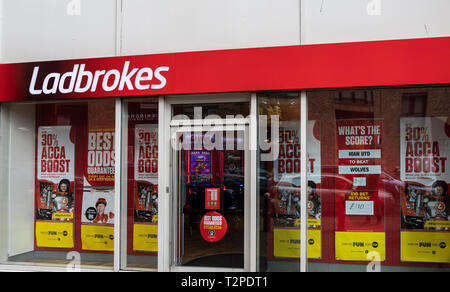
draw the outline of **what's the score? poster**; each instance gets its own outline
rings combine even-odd
[[[348,119],[350,120],[337,120],[336,125],[337,152],[336,154],[337,176],[335,177],[336,185],[335,215],[336,219],[335,238],[336,260],[351,261],[369,261],[367,253],[374,251],[379,253],[381,262],[385,260],[384,199],[383,194],[384,186],[379,184],[382,173],[382,148],[383,120]]]

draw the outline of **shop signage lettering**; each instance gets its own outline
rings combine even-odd
[[[88,173],[97,173],[110,174],[114,173],[115,160],[114,141],[115,132],[100,132],[92,133],[92,132],[88,134]]]
[[[426,127],[415,127],[407,126],[405,130],[406,149],[405,154],[405,172],[422,172],[426,173],[433,172],[441,172],[445,173],[445,163],[447,159],[446,157],[441,157],[438,141],[430,141],[429,129]]]
[[[155,90],[164,88],[167,84],[167,80],[163,73],[169,71],[169,67],[163,66],[159,67],[154,70],[148,67],[130,69],[130,62],[126,60],[121,73],[118,69],[104,70],[97,70],[93,72],[85,70],[86,64],[75,64],[72,71],[66,72],[62,74],[54,72],[47,75],[42,79],[39,76],[40,66],[34,67],[31,81],[29,89],[29,94],[34,95],[48,94],[84,93],[90,91],[95,93],[99,86],[106,92],[117,90],[121,91],[125,90],[146,90],[151,89]],[[43,80],[41,85],[37,84],[39,80]],[[154,78],[158,80],[157,82],[151,82]]]
[[[276,173],[276,181],[279,181],[283,176],[284,180],[290,176],[299,177],[301,167],[301,163],[300,133],[297,128],[297,125],[288,123],[284,121],[279,130],[278,151]],[[317,154],[310,152],[307,159],[307,167],[310,174],[316,175],[317,171],[319,171],[320,167],[316,168],[320,163],[320,161]],[[312,129],[314,126],[315,122],[311,120],[308,131],[308,135],[309,139],[313,139],[318,142],[318,141],[312,134]]]
[[[156,174],[158,170],[157,164],[158,160],[158,138],[156,132],[144,129],[138,129],[138,141],[137,148],[138,146],[137,168],[139,173],[149,173]]]
[[[39,178],[45,180],[49,180],[56,184],[60,183],[60,179],[67,179],[72,180],[71,173],[72,175],[74,164],[73,156],[74,148],[73,150],[74,145],[70,138],[70,126],[59,126],[52,127],[48,126],[46,127],[40,127],[38,134],[39,139],[38,146],[38,162]],[[49,188],[49,185],[44,188]]]
[[[60,146],[53,146],[53,137],[56,137],[58,135],[42,135],[41,171],[42,172],[70,172],[70,160],[66,159],[65,148],[64,146],[58,147]],[[55,142],[57,145],[57,141],[55,138]]]
[[[200,223],[200,233],[204,240],[208,242],[215,242],[219,241],[226,235],[227,229],[227,223],[225,217],[219,213],[214,211],[210,211],[204,215]]]
[[[447,160],[447,141],[448,137],[444,130],[446,122],[446,118],[426,118],[413,120],[404,118],[401,125],[402,145],[401,151],[402,157],[402,167],[403,179],[411,180],[415,178],[422,177],[427,178],[427,177],[436,179],[440,176],[445,176]]]

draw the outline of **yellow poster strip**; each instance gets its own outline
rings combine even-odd
[[[434,221],[428,220],[430,221],[426,221],[424,227],[427,228],[450,228],[450,221]]]
[[[73,214],[71,213],[56,213],[56,212],[52,214],[52,219],[73,219]]]
[[[82,248],[83,250],[102,251],[114,251],[114,226],[84,225],[81,225],[81,232]]]
[[[36,224],[36,231],[35,229],[36,237],[36,244],[38,247],[59,248],[73,248],[74,246],[73,227],[73,223],[61,222],[45,222],[37,221]]]
[[[321,224],[321,220],[319,219],[309,219],[307,220],[308,226],[313,227],[322,225]],[[300,226],[301,224],[301,219],[297,219],[294,221],[294,225],[296,226]]]
[[[300,258],[300,230],[296,228],[275,228],[273,231],[273,242],[274,256],[284,258]],[[310,259],[321,259],[321,230],[308,230],[307,234],[308,242],[307,254]]]
[[[133,250],[135,251],[158,252],[158,224],[134,224],[133,233]]]
[[[410,262],[422,262],[445,263],[450,263],[450,232],[401,232],[401,261]]]
[[[336,260],[347,261],[373,261],[375,257],[378,262],[379,261],[385,261],[385,232],[335,232],[335,254]],[[372,252],[376,252],[376,258]]]

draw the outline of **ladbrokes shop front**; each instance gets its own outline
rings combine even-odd
[[[0,65],[1,132],[0,197],[0,270],[60,270],[237,271],[448,271],[450,267],[450,54],[450,37],[438,38],[224,50]]]

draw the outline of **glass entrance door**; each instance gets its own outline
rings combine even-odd
[[[209,126],[204,124],[192,126],[172,127],[172,157],[173,231],[172,236],[173,240],[174,258],[173,265],[179,268],[188,267],[203,267],[231,269],[245,269],[247,264],[248,244],[248,214],[247,210],[249,205],[248,190],[248,143],[247,126],[236,121],[227,120],[226,126]]]

